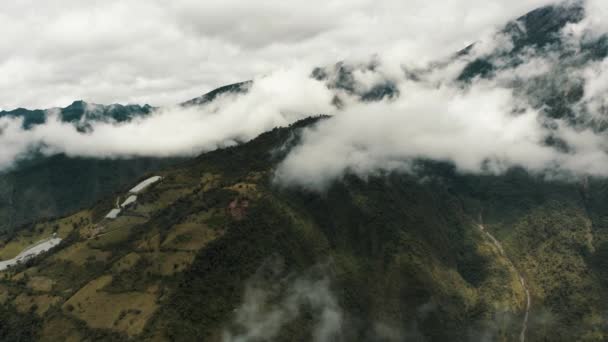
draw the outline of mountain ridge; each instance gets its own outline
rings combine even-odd
[[[148,172],[145,177],[157,175],[162,179],[137,195],[137,200],[114,219],[105,216],[125,199],[136,177],[95,203],[60,217],[29,224],[8,238],[0,237],[0,255],[3,259],[18,255],[19,249],[56,233],[63,241],[58,247],[0,274],[0,319],[0,337],[9,340],[74,340],[235,341],[244,340],[427,341],[516,341],[601,341],[607,339],[608,285],[608,180],[594,177],[569,178],[549,177],[515,165],[499,173],[463,173],[451,162],[416,158],[410,171],[379,171],[363,178],[350,169],[321,191],[280,183],[275,176],[277,166],[302,141],[304,132],[315,129],[331,118],[319,115],[268,131],[247,142],[205,153],[194,158]],[[521,92],[523,98],[547,110],[540,116],[547,120],[566,120],[573,125],[596,125],[565,111],[577,99],[556,103],[551,100],[563,93],[564,87],[549,88],[545,94],[515,83],[510,89]],[[312,76],[338,92],[333,104],[340,108],[343,92],[365,102],[365,93],[355,87],[354,69],[374,70],[375,65],[352,66],[342,64],[314,70]],[[560,6],[531,12],[527,18],[543,17],[549,25],[540,25],[540,29],[556,30],[547,13],[557,13],[558,25],[578,16],[577,11],[559,14]],[[383,79],[371,100],[390,101],[400,95]],[[191,103],[204,104],[227,92],[243,93],[243,83],[236,83]],[[534,86],[561,81],[549,72],[529,82]],[[557,46],[540,35],[541,48]],[[518,54],[499,57],[517,63]],[[485,58],[495,62],[496,51],[491,51]],[[495,77],[490,72],[469,78]],[[459,80],[466,88],[468,80]]]
[[[304,275],[312,268],[331,259],[327,277],[340,311],[341,325],[351,330],[336,329],[336,338],[348,340],[381,340],[387,336],[376,325],[389,326],[415,338],[466,340],[490,334],[493,338],[511,340],[518,336],[526,300],[517,276],[477,228],[477,216],[483,211],[486,228],[503,241],[504,248],[529,281],[533,303],[527,340],[535,340],[541,336],[559,340],[580,335],[589,322],[576,329],[561,323],[582,314],[586,318],[604,303],[590,295],[605,296],[605,290],[587,288],[588,300],[579,305],[574,294],[565,297],[576,312],[560,304],[559,293],[548,287],[562,272],[588,283],[591,266],[575,245],[586,246],[585,234],[592,234],[602,241],[602,228],[591,228],[585,207],[607,193],[588,194],[583,201],[578,184],[546,181],[515,168],[503,176],[460,176],[448,163],[422,162],[421,166],[431,182],[420,183],[416,175],[393,173],[362,180],[352,174],[331,185],[325,194],[273,186],[271,167],[282,157],[269,152],[298,136],[301,129],[315,124],[320,119],[307,119],[286,128],[273,129],[248,143],[207,153],[181,166],[160,172],[164,180],[138,197],[138,204],[116,220],[98,221],[114,206],[114,198],[59,222],[65,241],[59,249],[6,273],[0,285],[9,293],[36,285],[27,279],[19,285],[21,277],[52,280],[51,294],[64,304],[54,311],[39,311],[43,332],[65,324],[74,336],[92,336],[91,327],[105,327],[95,333],[120,340],[129,336],[146,340],[154,338],[180,340],[218,340],[228,331],[238,337],[249,324],[232,320],[248,285],[258,282],[271,292],[268,281],[286,285],[267,295],[289,301],[290,273],[301,274],[303,282],[324,283]],[[303,308],[275,334],[274,338],[304,336],[322,323],[305,318],[327,308]],[[541,274],[525,251],[530,247],[515,241],[555,244],[564,252],[535,251],[535,261],[548,266],[558,257],[563,259],[554,273]],[[72,274],[77,274],[86,255],[96,255],[88,262],[89,275],[78,280],[80,291],[59,294],[70,286]],[[97,300],[111,300],[118,309],[109,311],[110,318],[101,321],[92,317]],[[565,234],[539,238],[536,227],[545,225],[543,216],[560,224],[541,229]],[[145,294],[151,286],[165,289],[155,294],[160,306],[152,309]],[[537,320],[555,305],[561,309],[555,321],[545,322]],[[118,299],[127,294],[142,301],[139,315],[128,313],[139,307]],[[283,266],[262,271],[272,255],[278,255]],[[122,321],[121,309],[136,325],[112,325],[113,320]],[[28,297],[43,304],[46,291],[36,290]],[[42,221],[36,229],[49,230],[55,223]],[[561,280],[560,287],[580,286],[575,282]],[[27,309],[15,296],[17,312]],[[102,280],[95,295],[88,291]],[[71,253],[82,256],[65,263]],[[404,319],[418,328],[397,322]],[[93,302],[85,305],[85,293]],[[560,267],[574,267],[569,272]],[[86,325],[73,325],[80,320]]]

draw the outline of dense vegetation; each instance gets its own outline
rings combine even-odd
[[[588,187],[578,182],[549,181],[516,168],[501,176],[475,176],[458,174],[450,164],[421,161],[418,170],[427,176],[423,182],[417,174],[390,173],[363,180],[351,174],[321,193],[279,186],[272,182],[272,169],[286,151],[276,148],[297,142],[299,130],[320,119],[308,119],[284,129],[275,129],[246,144],[209,153],[179,167],[161,172],[165,179],[139,197],[138,204],[114,221],[102,220],[103,213],[114,205],[112,196],[92,208],[57,221],[40,222],[30,234],[48,235],[56,225],[66,240],[59,249],[4,273],[0,289],[0,299],[5,298],[6,309],[20,312],[6,330],[14,334],[12,325],[31,324],[33,333],[44,338],[56,337],[190,341],[214,340],[251,333],[243,312],[254,288],[259,294],[259,317],[271,317],[276,310],[288,317],[271,336],[277,339],[309,339],[321,329],[326,312],[339,312],[340,321],[332,336],[344,340],[399,340],[403,338],[437,340],[514,340],[519,333],[525,297],[514,271],[477,228],[480,219],[504,242],[507,253],[529,281],[533,302],[528,338],[532,340],[603,340],[607,333],[602,314],[606,311],[605,232],[603,209],[608,188],[603,181],[590,180]],[[312,283],[317,293],[293,294],[298,285]],[[314,297],[324,294],[332,307],[316,306]]]
[[[11,171],[0,173],[0,233],[8,233],[23,225],[43,218],[58,217],[82,208],[91,206],[100,198],[107,196],[120,189],[131,184],[133,180],[144,174],[179,162],[179,158],[140,158],[118,159],[101,159],[70,157],[63,155],[55,155],[49,157],[39,156],[23,162]]]
[[[121,104],[105,105],[91,104],[83,101],[75,101],[67,107],[61,108],[55,108],[47,110],[29,110],[24,108],[20,108],[8,111],[0,111],[0,118],[5,117],[23,120],[22,126],[26,129],[29,129],[36,125],[44,124],[49,118],[49,114],[58,116],[55,118],[64,122],[75,124],[80,129],[86,129],[91,124],[98,121],[105,121],[124,122],[140,116],[145,116],[151,113],[154,108],[148,105],[119,105]]]
[[[1,259],[13,257],[26,245],[56,233],[65,240],[56,249],[0,274],[0,336],[10,340],[152,340],[156,341],[287,340],[399,341],[404,340],[456,341],[484,340],[513,341],[520,336],[527,295],[518,274],[526,280],[532,300],[527,336],[528,341],[607,341],[608,335],[608,180],[587,178],[558,179],[513,167],[502,174],[460,174],[451,163],[417,160],[412,172],[379,173],[364,180],[349,172],[320,193],[274,183],[273,169],[298,142],[302,131],[325,118],[315,117],[264,133],[248,143],[207,153],[191,160],[156,171],[164,179],[139,195],[137,202],[112,221],[103,217],[144,173],[165,164],[154,161],[94,161],[53,157],[39,164],[26,165],[6,177],[27,190],[4,192],[5,218],[23,224],[23,229],[0,241]],[[507,26],[517,37],[514,47],[556,48],[555,31],[582,16],[575,6],[567,12],[547,6],[519,19],[527,30]],[[539,104],[549,104],[548,118],[568,117],[567,104],[582,95],[574,90],[571,100],[550,86],[557,80],[539,78],[530,83],[551,90],[538,96]],[[353,69],[338,63],[333,70],[318,68],[312,76],[350,93]],[[495,56],[469,62],[460,78],[464,85],[474,77],[493,77]],[[392,84],[384,84],[367,94],[358,94],[364,102],[400,96]],[[226,92],[246,92],[249,82],[227,86],[183,105],[203,104]],[[65,217],[31,223],[20,213],[29,210]],[[599,41],[583,58],[595,58],[603,53]],[[504,245],[504,252],[480,229],[481,225]],[[51,210],[41,202],[59,203],[62,209]],[[547,145],[568,149],[548,137]],[[520,90],[531,97],[536,96],[532,88]],[[81,194],[83,188],[95,189]]]
[[[21,157],[12,168],[0,171],[0,235],[12,232],[27,224],[38,220],[65,215],[78,209],[92,206],[97,200],[123,188],[142,175],[181,162],[185,158],[148,158],[140,157],[105,159],[73,157],[62,154],[47,156],[34,148],[28,154]],[[47,121],[50,115],[56,115],[58,120],[75,125],[78,130],[85,131],[90,130],[96,122],[113,122],[120,123],[151,114],[155,108],[148,105],[102,105],[87,103],[83,101],[75,101],[67,107],[42,110],[31,110],[20,108],[9,111],[0,111],[0,119],[5,117],[23,120],[23,129],[30,129]],[[222,87],[180,104],[184,106],[203,105],[225,94],[246,92],[252,81],[248,81]]]

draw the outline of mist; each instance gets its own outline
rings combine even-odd
[[[79,156],[105,158],[124,158],[138,156],[166,157],[171,156],[194,156],[203,152],[247,141],[266,131],[278,126],[284,126],[315,113],[332,113],[331,94],[322,84],[309,77],[310,69],[296,64],[280,70],[271,75],[257,79],[245,95],[227,94],[204,106],[172,106],[159,109],[149,115],[121,123],[111,122],[92,122],[90,129],[83,131],[70,123],[60,121],[57,114],[49,110],[46,123],[34,126],[30,129],[22,129],[22,119],[8,117],[0,118],[0,145],[4,146],[0,153],[0,169],[9,167],[19,158],[26,158],[29,151],[38,150],[48,155],[62,153],[71,156]]]
[[[395,58],[395,51],[387,48],[372,56],[351,58],[338,65],[331,64],[319,65],[316,58],[293,61],[255,78],[247,93],[226,94],[203,106],[165,106],[144,117],[136,118],[128,122],[94,122],[87,131],[78,130],[73,124],[61,122],[50,110],[46,123],[24,130],[20,119],[0,117],[0,169],[6,169],[33,150],[48,154],[64,153],[68,155],[105,158],[192,156],[208,151],[245,142],[274,127],[285,126],[312,115],[325,114],[331,117],[303,130],[299,145],[293,148],[275,170],[274,179],[278,184],[299,186],[319,190],[350,172],[364,178],[382,171],[409,171],[416,159],[432,159],[453,163],[460,172],[497,174],[517,165],[532,172],[581,176],[606,176],[608,168],[607,144],[603,131],[548,116],[546,107],[535,98],[546,96],[544,84],[562,85],[562,80],[582,80],[585,95],[570,107],[576,118],[592,117],[596,122],[605,120],[605,102],[601,96],[608,87],[605,81],[606,65],[605,61],[586,61],[576,68],[559,58],[557,52],[530,48],[520,51],[514,58],[504,54],[515,46],[511,38],[496,30],[497,22],[473,48],[470,53],[456,57],[447,55],[424,63],[409,63],[407,58]],[[598,24],[595,11],[578,23],[567,25],[561,33],[575,57],[581,55],[579,48],[593,36],[600,36],[604,26]],[[466,83],[458,78],[468,63],[477,59],[492,57],[498,67],[490,78],[476,77]],[[392,94],[371,101],[365,100],[364,94],[382,86],[390,86]],[[348,85],[338,85],[342,67],[349,69]],[[317,66],[326,67],[326,78],[310,77]],[[252,38],[235,31],[234,40]],[[589,8],[606,7],[598,2],[589,1]],[[248,46],[259,46],[263,41],[247,41]],[[559,141],[558,146],[547,141]]]
[[[26,0],[6,3],[0,9],[0,30],[6,34],[0,46],[0,109],[63,107],[78,99],[96,103],[134,103],[167,106],[192,98],[218,87],[272,73],[295,62],[323,65],[342,60],[364,58],[376,53],[401,62],[420,65],[468,45],[509,20],[550,1],[546,0],[511,1],[507,0],[453,0],[432,2],[420,0],[387,0],[380,3],[370,0],[315,0],[291,2],[288,7],[283,1],[269,0],[261,2],[176,0],[169,2],[157,0],[95,0],[85,3],[74,0],[49,0],[42,3]]]
[[[336,297],[331,289],[330,270],[330,263],[318,264],[296,275],[286,275],[282,258],[276,256],[268,259],[247,282],[243,297],[243,302],[234,311],[233,322],[223,330],[223,342],[244,342],[276,339],[285,326],[300,318],[304,314],[313,315],[315,319],[310,330],[312,340],[322,342],[341,340],[343,326],[343,313]]]

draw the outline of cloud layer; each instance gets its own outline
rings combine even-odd
[[[157,106],[174,104],[199,95],[219,86],[271,73],[294,62],[316,65],[330,64],[340,60],[366,58],[374,53],[401,62],[419,64],[442,55],[451,53],[478,39],[504,22],[549,1],[541,0],[518,2],[503,0],[453,0],[434,2],[420,0],[400,1],[345,0],[285,2],[274,0],[252,2],[239,0],[219,1],[178,0],[169,2],[157,0],[100,1],[52,0],[42,2],[27,0],[3,4],[0,10],[0,30],[4,33],[0,48],[0,109],[10,110],[17,107],[44,108],[67,105],[77,99],[98,103],[147,103]]]
[[[429,159],[453,162],[460,172],[500,173],[514,166],[522,166],[532,171],[570,174],[608,175],[607,142],[603,134],[597,134],[590,130],[580,130],[574,129],[562,122],[552,122],[549,129],[543,116],[520,99],[514,97],[511,90],[498,87],[493,82],[481,83],[467,89],[445,86],[436,88],[409,81],[400,84],[401,97],[395,101],[368,104],[356,103],[340,114],[304,132],[302,143],[291,152],[277,170],[276,177],[280,183],[295,184],[310,188],[321,189],[329,182],[339,178],[346,173],[354,173],[363,177],[381,171],[401,170],[412,171],[412,161],[419,159]],[[548,136],[566,143],[570,150],[564,151],[546,143]]]
[[[387,38],[378,33],[396,28],[393,15],[406,9],[390,2],[372,10],[364,0],[351,3],[331,2],[321,21],[313,23],[303,19],[315,15],[305,9],[296,17],[278,2],[267,8],[264,25],[253,16],[247,18],[241,9],[262,15],[261,9],[244,7],[234,11],[226,11],[226,6],[180,2],[171,6],[167,13],[183,19],[209,13],[222,13],[227,17],[245,16],[234,25],[223,26],[221,20],[186,25],[193,20],[179,20],[179,28],[193,34],[209,34],[217,41],[231,41],[243,51],[268,51],[280,46],[282,51],[317,45],[310,56],[303,52],[301,60],[287,62],[279,55],[268,72],[257,76],[247,94],[225,95],[206,105],[188,107],[166,106],[147,116],[121,123],[97,122],[86,132],[78,131],[73,125],[56,120],[51,112],[48,122],[25,131],[17,118],[0,118],[0,169],[5,168],[32,149],[78,156],[104,157],[157,156],[187,156],[246,141],[276,126],[284,126],[311,115],[328,114],[332,117],[303,132],[302,141],[276,169],[277,182],[319,189],[348,172],[364,176],[387,170],[411,170],[413,161],[423,158],[453,162],[459,171],[500,173],[510,167],[521,166],[535,172],[572,175],[608,175],[608,162],[605,129],[596,123],[605,122],[606,62],[601,59],[591,59],[582,47],[600,36],[602,28],[591,14],[577,24],[571,24],[555,34],[564,36],[565,46],[533,47],[510,51],[515,45],[510,36],[490,30],[469,54],[454,58],[437,58],[441,63],[421,63],[431,55],[450,56],[442,41],[463,41],[471,29],[481,31],[482,24],[493,29],[503,17],[493,11],[500,7],[509,13],[518,7],[503,7],[501,2],[484,2],[482,13],[472,12],[472,6],[456,12],[455,2],[449,1],[441,7],[414,2],[412,10],[448,19],[447,10],[453,10],[465,28],[447,34],[446,27],[433,28],[428,17],[416,18],[410,12],[407,27],[438,41],[419,43],[417,37],[403,41],[391,34]],[[383,52],[371,58],[359,45],[341,48],[355,54],[341,67],[332,67],[337,55],[320,48],[331,42],[349,42],[351,32],[361,32],[355,21],[377,20],[387,20],[375,33],[382,38],[375,42],[369,41],[369,47]],[[491,77],[475,77],[468,83],[458,79],[468,63],[478,59],[490,60],[493,66]],[[364,94],[385,87],[393,94],[378,101],[362,101]],[[310,78],[311,72],[324,57],[332,59],[322,79]],[[420,47],[420,61],[413,62],[412,46]],[[137,23],[124,34],[141,34]],[[241,61],[239,65],[255,65],[257,56],[253,52],[250,64]],[[286,16],[275,23],[268,18],[282,14]],[[598,2],[590,2],[588,6],[601,6]],[[360,42],[368,42],[365,34]]]
[[[284,126],[314,113],[332,113],[331,94],[323,84],[310,78],[310,69],[293,64],[290,68],[278,70],[270,76],[258,79],[245,95],[223,95],[208,105],[187,107],[172,106],[160,109],[147,116],[123,123],[107,122],[94,122],[90,131],[78,131],[72,123],[61,122],[51,111],[45,124],[34,126],[28,130],[24,130],[20,119],[6,117],[0,119],[0,143],[3,147],[0,151],[0,169],[11,166],[16,159],[34,149],[39,149],[48,154],[63,153],[72,156],[103,157],[160,156],[193,156],[202,152],[250,140],[261,133],[278,126]]]

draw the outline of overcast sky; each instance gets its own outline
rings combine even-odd
[[[508,51],[513,45],[510,36],[496,33],[507,22],[546,2],[542,0],[513,2],[504,0],[386,1],[375,3],[370,0],[286,2],[184,1],[134,1],[69,1],[21,2],[3,7],[0,24],[5,36],[0,45],[0,102],[5,108],[66,106],[76,99],[99,103],[147,103],[162,107],[149,115],[126,122],[94,122],[87,133],[59,120],[53,110],[47,112],[48,121],[25,131],[20,118],[0,117],[0,171],[13,166],[15,161],[30,156],[29,151],[104,158],[127,158],[137,156],[190,156],[249,140],[266,131],[320,113],[333,117],[303,131],[302,140],[276,168],[274,180],[320,190],[349,171],[363,177],[385,170],[407,170],[416,158],[451,161],[459,171],[500,173],[515,165],[540,173],[608,176],[608,145],[605,132],[594,131],[591,126],[573,127],[566,120],[548,118],[522,90],[527,89],[537,98],[556,95],[550,91],[568,91],[568,83],[582,82],[585,96],[570,107],[579,122],[606,122],[608,61],[581,59],[579,47],[607,32],[605,0],[588,0],[585,19],[560,31],[570,55],[531,47],[518,52],[518,65],[504,56],[494,62],[504,66],[492,79],[475,78],[469,85],[454,82],[469,60],[496,51]],[[332,65],[341,59],[351,63],[355,93],[343,92],[309,76],[314,66]],[[247,94],[221,96],[210,104],[185,108],[173,105],[222,85],[249,79],[255,79]],[[393,83],[400,96],[373,103],[359,101],[358,95],[387,82]],[[417,70],[415,79],[408,77],[402,68],[422,67],[452,54],[472,42],[478,42],[470,55]],[[548,136],[564,143],[568,151],[546,146]],[[358,62],[376,61],[372,71]],[[332,105],[334,97],[340,97],[341,106]],[[336,75],[328,68],[330,82]]]
[[[67,105],[77,99],[98,103],[147,103],[157,106],[177,103],[199,95],[219,86],[264,75],[294,64],[323,65],[342,60],[356,60],[378,54],[383,58],[408,64],[420,64],[453,52],[479,39],[507,21],[547,2],[543,0],[309,0],[305,1],[191,0],[162,1],[158,0],[40,0],[5,1],[0,8],[0,76],[0,109],[27,108],[44,108]]]

